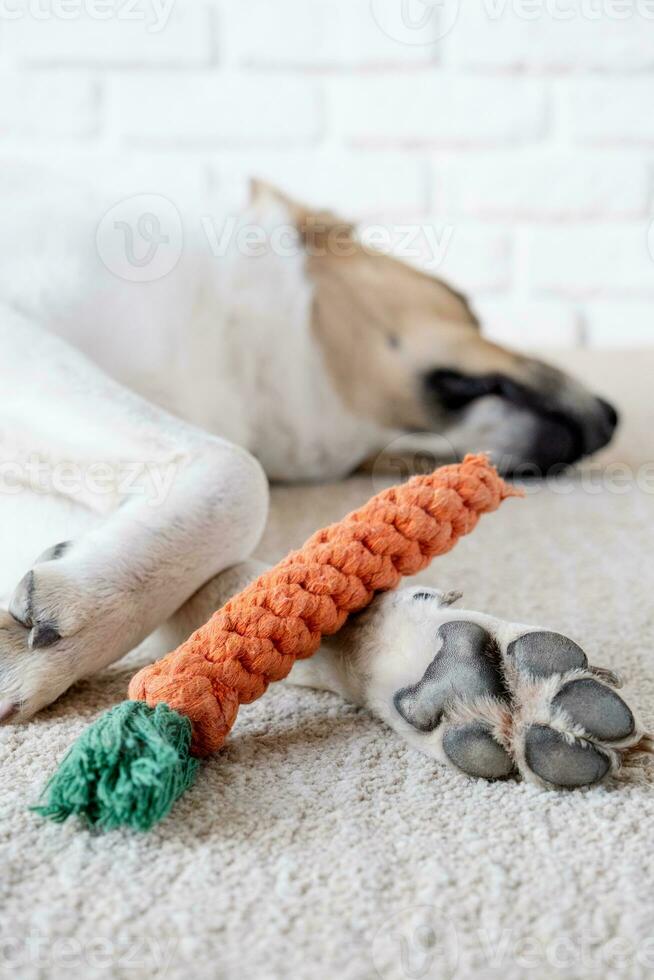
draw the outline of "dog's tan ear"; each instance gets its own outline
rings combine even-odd
[[[262,210],[268,207],[282,207],[288,214],[290,221],[298,224],[308,216],[311,209],[292,198],[279,188],[265,180],[256,177],[250,179],[250,201],[251,205],[260,207]]]
[[[280,206],[286,211],[290,222],[296,226],[305,244],[310,245],[323,245],[337,237],[340,240],[354,237],[355,230],[353,224],[340,218],[329,210],[316,209],[297,201],[269,182],[254,177],[250,181],[250,203],[261,208]]]
[[[256,177],[251,177],[249,183],[250,199],[250,203],[254,205],[276,204],[283,203],[290,210],[298,206],[282,191],[266,180]]]

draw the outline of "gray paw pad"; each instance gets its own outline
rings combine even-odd
[[[439,726],[446,704],[457,698],[469,699],[484,695],[506,698],[506,691],[498,666],[499,652],[493,638],[481,627],[476,624],[464,621],[454,621],[443,624],[438,631],[441,647],[418,683],[398,690],[392,699],[396,710],[412,726],[422,732],[430,732]]]
[[[526,634],[511,643],[508,647],[507,652],[519,670],[537,677],[546,677],[574,669],[587,667],[587,659],[583,650],[569,638],[554,632],[541,631]]]
[[[544,781],[565,788],[573,788],[591,785],[602,779],[609,771],[609,759],[591,744],[577,742],[570,744],[562,734],[546,726],[533,725],[526,734],[525,751],[526,761],[530,769]]]
[[[565,685],[552,701],[553,707],[564,709],[575,724],[582,726],[590,735],[605,741],[621,741],[634,733],[635,722],[632,712],[621,698],[611,689],[592,679],[572,680]]]
[[[443,737],[443,748],[449,760],[459,769],[468,775],[489,779],[498,779],[507,777],[514,770],[513,762],[503,747],[496,742],[485,725],[476,722],[447,730]]]

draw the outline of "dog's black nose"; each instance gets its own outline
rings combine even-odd
[[[589,455],[604,447],[611,441],[619,421],[618,413],[614,406],[603,398],[596,397],[595,401],[597,408],[595,414],[588,419],[584,427],[584,455]]]
[[[609,402],[602,398],[597,398],[609,425],[614,431],[617,427],[619,422],[619,414],[613,405]]]

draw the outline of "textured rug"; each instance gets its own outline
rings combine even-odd
[[[146,837],[123,832],[94,837],[73,823],[57,828],[27,812],[54,763],[91,718],[121,698],[135,666],[148,656],[143,648],[92,680],[78,685],[30,724],[0,731],[0,975],[31,977],[158,977],[239,980],[480,977],[640,977],[654,973],[653,767],[639,764],[608,786],[577,792],[545,792],[523,784],[468,781],[408,748],[379,722],[328,694],[282,686],[242,712],[227,749],[205,766],[202,777],[161,826]],[[654,446],[651,431],[652,355],[576,355],[571,366],[619,404],[626,420],[615,446],[556,485],[531,487],[527,501],[506,506],[420,578],[421,582],[465,590],[465,605],[512,619],[553,626],[579,640],[593,661],[622,671],[647,724],[654,728],[654,562]],[[370,476],[359,476],[335,486],[277,488],[260,557],[273,562],[316,528],[364,501],[373,489]]]

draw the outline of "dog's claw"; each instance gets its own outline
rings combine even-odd
[[[28,649],[33,650],[48,647],[59,641],[62,635],[57,624],[41,605],[42,578],[37,578],[41,573],[31,570],[21,580],[15,590],[9,605],[9,612],[15,620],[29,631],[27,642]],[[66,549],[67,545],[63,543],[45,551],[42,557],[46,562],[56,560]]]
[[[463,592],[456,590],[450,590],[450,591],[443,593],[441,599],[441,605],[446,607],[454,604],[460,600],[463,596]]]
[[[601,680],[615,688],[622,688],[624,685],[624,681],[621,675],[607,668],[589,665],[587,669],[593,674]]]
[[[10,721],[18,711],[18,705],[10,701],[4,700],[0,702],[0,726]]]
[[[51,646],[61,639],[61,634],[52,624],[45,623],[38,624],[30,631],[28,639],[28,645],[29,649],[37,649]]]
[[[62,541],[47,549],[39,556],[35,563],[38,564],[59,559],[68,551],[71,545],[71,541]]]
[[[32,609],[34,590],[35,585],[34,580],[34,571],[29,571],[19,582],[12,596],[9,604],[8,611],[15,620],[22,625],[29,628],[33,625],[32,620]]]

